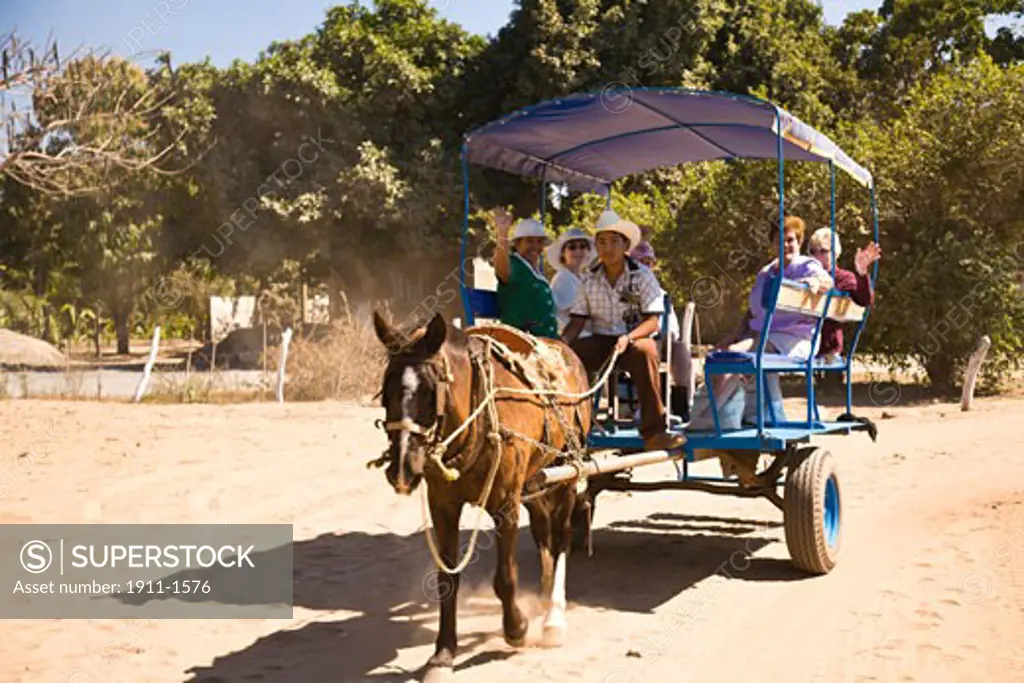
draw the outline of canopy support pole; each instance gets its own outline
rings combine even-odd
[[[784,272],[784,256],[785,194],[784,155],[781,112],[776,108],[776,139],[779,191],[779,223],[778,232],[779,246],[778,269],[777,276],[768,278],[769,300],[765,315],[764,326],[758,339],[756,359],[755,398],[757,405],[757,426],[759,439],[764,433],[764,395],[767,390],[764,377],[763,362],[764,350],[768,339]]]
[[[874,238],[875,243],[880,243],[879,238],[879,221],[875,187],[872,183],[871,190],[871,202],[873,222]],[[873,265],[872,286],[874,286],[878,276],[879,262],[877,259]]]
[[[470,208],[469,183],[468,145],[465,141],[462,146],[461,155],[463,182],[464,206],[460,245],[460,290],[465,316],[465,327],[470,327],[474,325],[474,313],[471,305],[466,278],[466,251],[468,236],[469,214]]]
[[[817,348],[823,327],[825,323],[835,288],[835,273],[837,265],[836,246],[837,241],[836,222],[835,164],[831,159],[828,164],[830,177],[830,273],[833,283],[826,295],[824,306],[825,313],[816,320],[815,328],[811,341],[812,351]],[[806,376],[808,403],[807,408],[807,426],[813,425],[818,415],[818,408],[815,398],[814,376],[813,365],[816,354],[812,353],[809,357],[806,364]]]
[[[868,307],[858,326],[846,359],[847,366],[846,370],[847,392],[846,401],[848,414],[852,412],[852,368],[853,358],[864,328],[872,308]],[[879,243],[879,231],[877,205],[875,187],[873,183],[870,189],[874,242]],[[875,261],[871,278],[871,287],[873,291],[876,285],[878,272],[879,262]]]
[[[831,189],[830,221],[831,237],[831,275],[834,283],[835,280],[836,262],[837,261],[836,250],[837,237],[836,232],[836,184],[835,167],[834,162],[830,160],[829,163]]]

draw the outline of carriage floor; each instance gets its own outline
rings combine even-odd
[[[693,450],[698,449],[739,450],[758,450],[765,452],[784,450],[788,444],[806,442],[813,436],[828,434],[847,434],[853,431],[867,430],[863,424],[852,422],[815,422],[810,428],[806,422],[788,422],[781,425],[766,427],[760,438],[756,427],[727,431],[718,436],[715,431],[690,431],[684,428],[672,430],[685,434],[688,440],[684,447],[687,460],[693,461]],[[614,432],[610,430],[604,434],[595,431],[591,435],[588,442],[592,448],[620,449],[630,451],[644,451],[643,440],[636,427],[617,427]]]

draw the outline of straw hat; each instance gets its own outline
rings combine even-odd
[[[584,240],[588,242],[590,246],[590,251],[581,265],[585,267],[596,257],[596,253],[594,249],[594,240],[592,236],[581,228],[573,227],[560,234],[558,238],[549,246],[545,249],[545,259],[551,266],[554,270],[559,270],[565,267],[561,258],[564,246],[570,241],[579,240]]]
[[[595,236],[601,232],[608,231],[616,232],[624,236],[628,241],[627,253],[633,251],[639,244],[641,240],[641,233],[639,227],[633,222],[623,219],[615,212],[610,210],[605,210],[601,215],[596,223],[595,232]]]
[[[545,239],[546,243],[550,243],[551,239],[544,227],[538,220],[531,218],[527,218],[519,220],[510,232],[509,239],[514,242],[516,239],[528,237],[541,237]]]

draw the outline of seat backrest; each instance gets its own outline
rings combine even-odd
[[[669,333],[670,317],[675,313],[671,309],[671,296],[666,292],[663,297],[663,312],[661,317],[660,332],[663,344],[669,337]]]
[[[813,294],[807,284],[784,279],[781,283],[777,302],[776,310],[791,312],[805,315],[816,318],[826,316],[830,319],[843,323],[848,322],[858,322],[863,320],[867,309],[855,303],[848,293],[834,290],[826,312],[825,307],[827,297],[826,293]]]
[[[470,310],[471,310],[475,319],[477,317],[491,319],[500,319],[500,306],[497,292],[491,290],[472,288],[467,288],[467,292]]]

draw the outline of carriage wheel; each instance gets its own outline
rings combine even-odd
[[[790,465],[786,479],[783,505],[786,542],[794,565],[801,569],[814,574],[827,574],[835,567],[842,540],[841,514],[842,508],[841,488],[834,460],[830,452],[816,447],[799,450],[795,455],[796,461]]]

